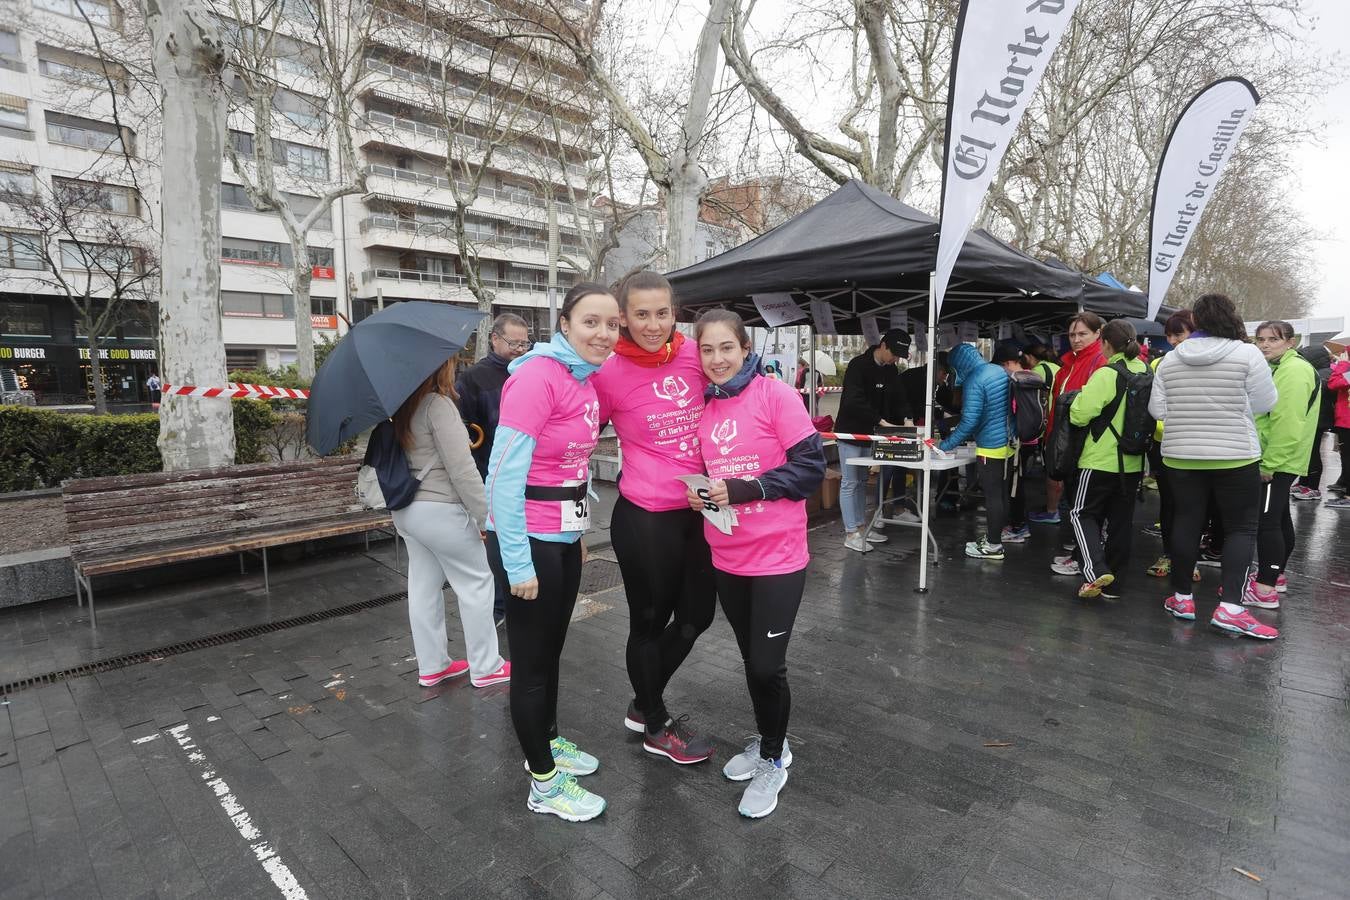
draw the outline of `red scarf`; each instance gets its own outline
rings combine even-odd
[[[655,368],[666,364],[676,357],[686,337],[681,331],[674,330],[669,341],[656,351],[647,351],[629,338],[620,336],[614,348],[616,353],[643,367]]]
[[[1099,338],[1079,351],[1070,350],[1061,357],[1062,366],[1054,380],[1051,405],[1047,412],[1047,434],[1053,426],[1054,416],[1054,406],[1053,399],[1067,391],[1083,389],[1092,374],[1106,363]]]

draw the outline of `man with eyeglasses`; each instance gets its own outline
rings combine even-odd
[[[455,388],[462,418],[468,428],[473,457],[482,478],[486,479],[495,431],[498,424],[501,393],[508,376],[507,366],[511,361],[525,354],[532,346],[526,321],[517,314],[503,312],[493,320],[489,336],[490,351],[484,358],[462,372],[456,380]],[[498,583],[496,592],[494,618],[499,626],[504,619],[506,591],[509,587]]]

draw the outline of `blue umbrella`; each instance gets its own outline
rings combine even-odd
[[[399,302],[358,323],[336,346],[314,379],[307,409],[306,440],[319,455],[330,453],[344,442],[391,416],[424,380],[464,347],[483,317],[477,310],[424,301]]]

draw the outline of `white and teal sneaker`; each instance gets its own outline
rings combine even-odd
[[[598,770],[599,763],[597,758],[578,749],[576,744],[563,738],[559,737],[551,740],[550,747],[555,767],[560,771],[576,776],[583,776],[592,774]],[[530,771],[528,760],[524,762],[525,771]]]
[[[723,768],[723,774],[727,779],[735,781],[745,781],[753,778],[761,758],[760,754],[761,742],[760,737],[756,736],[746,747],[744,751],[731,758]],[[787,739],[784,739],[781,759],[783,768],[790,767],[793,759]]]
[[[986,538],[982,538],[977,541],[969,542],[965,545],[965,555],[973,558],[989,560],[1003,560],[1005,556],[1004,550],[1001,544],[991,544]]]
[[[535,813],[555,815],[569,822],[582,822],[591,820],[603,813],[607,803],[602,797],[587,790],[579,785],[574,775],[564,771],[557,771],[549,781],[542,782],[533,778],[526,806]]]
[[[776,810],[778,794],[786,783],[788,773],[781,760],[776,761],[761,758],[757,763],[752,779],[742,795],[738,810],[742,816],[750,818],[762,818]]]

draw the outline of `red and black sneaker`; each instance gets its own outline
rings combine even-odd
[[[646,725],[645,718],[642,712],[638,709],[636,700],[632,700],[629,705],[624,720],[624,725],[627,730],[637,733],[646,733]]]
[[[664,756],[676,763],[684,765],[702,762],[713,756],[713,747],[707,739],[694,732],[687,724],[688,716],[684,715],[674,720],[668,720],[665,726],[655,734],[648,732],[644,740],[644,750],[650,753]]]

